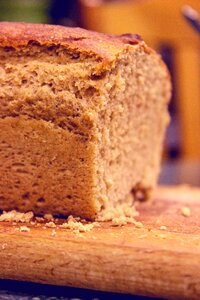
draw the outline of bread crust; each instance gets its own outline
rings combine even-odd
[[[111,35],[90,31],[80,28],[73,28],[56,25],[37,24],[14,22],[0,22],[0,47],[11,47],[16,48],[29,45],[30,44],[36,44],[44,46],[62,46],[70,50],[82,52],[89,55],[95,55],[104,60],[113,60],[117,53],[122,51],[124,44],[136,45],[142,41],[141,37],[135,34]]]

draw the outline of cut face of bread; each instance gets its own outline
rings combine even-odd
[[[0,28],[0,193],[0,209],[7,210],[33,211],[38,214],[49,213],[56,215],[73,215],[91,219],[95,218],[102,209],[124,200],[133,189],[136,194],[143,191],[144,196],[154,188],[158,176],[164,132],[168,121],[167,105],[170,95],[170,84],[167,70],[158,55],[151,50],[135,36],[110,36],[90,32],[80,29],[73,29],[44,25],[1,23]]]

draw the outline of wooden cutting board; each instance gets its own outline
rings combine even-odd
[[[44,229],[42,225],[32,226],[30,232],[21,232],[15,229],[21,225],[14,225],[10,223],[0,222],[0,279],[12,279],[78,287],[107,291],[111,291],[161,297],[169,299],[200,299],[200,190],[174,187],[170,188],[161,187],[155,193],[154,200],[150,203],[140,203],[137,207],[141,215],[136,219],[145,225],[141,228],[137,228],[133,225],[127,225],[123,227],[112,227],[110,223],[102,223],[99,228],[94,228],[89,232],[78,234],[66,229],[56,229],[56,234],[52,234],[52,228]],[[184,216],[182,209],[185,205],[190,208],[191,216]]]

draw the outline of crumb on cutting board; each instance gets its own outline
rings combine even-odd
[[[130,222],[126,216],[121,216],[119,217],[113,218],[112,221],[112,225],[115,226],[122,226],[128,224],[128,220],[129,222],[130,224]]]
[[[34,216],[33,212],[29,212],[25,213],[18,212],[15,210],[11,210],[13,211],[6,212],[4,211],[0,216],[0,221],[13,222],[17,222],[28,223],[32,220]]]
[[[97,218],[95,222],[89,222],[79,217],[74,217],[71,215],[65,220],[61,224],[59,219],[54,218],[52,214],[46,214],[43,216],[34,216],[33,212],[22,213],[17,211],[13,210],[9,212],[3,212],[0,216],[0,221],[9,221],[14,222],[15,226],[19,222],[28,223],[33,226],[39,226],[42,224],[44,229],[50,228],[55,229],[55,228],[68,229],[76,233],[87,232],[91,231],[94,227],[100,227],[100,224],[104,222],[111,222],[111,226],[123,226],[129,224],[133,224],[137,228],[142,228],[144,225],[140,222],[136,221],[135,219],[139,214],[134,205],[133,204],[133,198],[131,195],[128,199],[129,201],[124,204],[123,203],[119,204],[115,207],[107,207],[101,215]],[[28,230],[25,229],[26,226],[21,226],[19,230],[22,231],[26,231],[30,230],[27,226]],[[57,231],[53,230],[51,235],[54,236]]]
[[[115,226],[123,226],[128,224],[132,224],[135,225],[136,228],[142,228],[144,226],[142,222],[137,221],[132,217],[127,217],[122,215],[122,216],[115,218],[112,219],[112,225]]]
[[[30,232],[30,228],[26,226],[20,226],[20,232]]]
[[[84,224],[80,221],[78,221],[72,216],[70,216],[66,219],[68,220],[59,226],[61,228],[70,229],[75,232],[87,232],[94,228],[95,226],[95,222],[88,224]]]
[[[6,242],[5,244],[4,242],[1,247],[2,250],[4,250],[7,246]]]
[[[53,229],[51,233],[52,234],[50,235],[54,237],[56,235],[56,231]]]
[[[159,229],[162,230],[167,230],[167,227],[164,225],[162,225],[162,227],[161,225]]]
[[[189,207],[182,207],[181,210],[182,215],[186,217],[192,216],[191,215],[191,211]]]
[[[52,221],[45,223],[45,226],[49,228],[56,228],[56,224]]]

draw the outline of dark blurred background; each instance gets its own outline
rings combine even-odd
[[[37,23],[45,23],[58,24],[68,26],[80,26],[80,6],[79,1],[73,0],[13,0],[0,0],[0,21],[21,21]]]
[[[168,183],[192,183],[200,186],[200,75],[200,38],[197,32],[186,22],[181,13],[182,7],[187,4],[200,12],[200,0],[114,0],[14,0],[0,0],[0,21],[23,21],[37,23],[43,23],[58,24],[66,26],[78,26],[102,32],[118,34],[130,32],[141,34],[146,42],[160,53],[167,65],[171,74],[173,85],[173,92],[169,109],[171,117],[171,122],[166,137],[163,157],[164,171],[161,175],[161,182]]]

